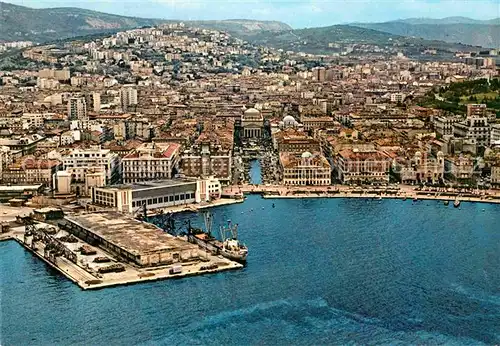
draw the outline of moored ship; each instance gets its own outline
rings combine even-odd
[[[212,215],[208,212],[204,214],[205,230],[188,226],[188,232],[187,237],[189,242],[196,244],[202,248],[214,254],[223,256],[229,259],[242,263],[246,263],[248,252],[248,248],[239,242],[238,237],[238,224],[233,224],[229,220],[227,226],[221,226],[220,231],[221,241],[212,235]]]

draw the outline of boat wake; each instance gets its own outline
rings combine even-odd
[[[150,345],[199,345],[210,345],[221,344],[228,345],[273,344],[292,344],[303,345],[360,343],[365,344],[388,344],[398,342],[416,344],[480,344],[477,340],[463,339],[433,332],[417,331],[392,330],[388,322],[348,312],[331,307],[325,299],[319,298],[311,300],[300,301],[288,299],[257,304],[243,309],[225,311],[205,318],[180,328],[172,332],[164,338],[152,341]],[[420,324],[421,320],[414,323]],[[275,332],[280,329],[280,333]]]

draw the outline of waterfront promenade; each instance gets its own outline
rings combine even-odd
[[[453,201],[456,200],[470,202],[493,203],[500,203],[500,190],[474,190],[443,188],[420,188],[413,186],[404,185],[382,186],[347,186],[343,185],[321,186],[294,186],[272,185],[258,185],[246,184],[244,185],[235,185],[225,188],[224,192],[224,196],[228,197],[239,198],[245,194],[262,194],[264,198],[272,199],[285,198],[377,198],[410,199],[443,200]]]

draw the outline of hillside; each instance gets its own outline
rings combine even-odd
[[[479,20],[478,23],[457,23],[439,24],[430,19],[426,21],[413,19],[413,20],[387,22],[383,23],[359,23],[353,24],[359,27],[381,31],[396,35],[406,36],[422,38],[428,40],[439,40],[451,43],[460,43],[490,48],[494,48],[500,46],[500,24],[483,24]],[[425,23],[423,24],[411,24],[413,23]]]
[[[461,49],[472,48],[456,44],[451,44],[441,41],[432,41],[396,35],[380,31],[348,25],[335,25],[333,26],[282,31],[280,32],[272,32],[264,31],[251,36],[247,39],[254,44],[264,45],[286,50],[292,50],[313,53],[327,54],[338,50],[334,47],[329,47],[330,44],[369,44],[383,46],[391,46],[395,44],[404,47],[412,47],[413,50],[423,47],[433,48],[445,50],[452,49]]]
[[[154,25],[163,22],[160,20],[136,18],[113,15],[87,10],[75,8],[66,8],[34,9],[0,2],[0,21],[3,23],[0,26],[0,40],[8,41],[17,40],[31,40],[37,42],[42,42],[70,37],[81,36],[103,32],[110,32],[125,29]]]
[[[288,30],[280,32],[264,32],[255,35],[248,39],[253,43],[270,46],[287,50],[292,50],[312,52],[327,50],[329,43],[370,43],[380,44],[387,43],[395,36],[384,32],[344,25],[334,25],[334,26],[293,30]]]
[[[39,43],[61,39],[96,34],[104,32],[113,32],[146,26],[152,26],[164,23],[175,22],[174,20],[154,19],[148,19],[115,15],[77,8],[58,8],[36,9],[0,2],[0,41],[32,40]],[[229,20],[222,21],[183,21],[188,24],[205,28],[227,31],[236,36],[244,37],[263,30],[271,31],[292,29],[287,25],[281,22],[271,21]]]
[[[497,18],[489,20],[478,20],[466,17],[454,16],[456,17],[447,17],[439,19],[431,18],[411,18],[395,20],[389,22],[398,22],[417,25],[418,24],[431,24],[435,25],[452,24],[471,24],[496,25],[500,25],[500,18]]]
[[[292,30],[290,26],[284,23],[276,21],[262,21],[242,19],[229,19],[231,20],[209,21],[186,21],[184,22],[196,27],[225,31],[236,37],[244,38],[264,31],[273,32]]]

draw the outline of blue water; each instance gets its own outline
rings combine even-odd
[[[250,183],[253,184],[262,184],[261,167],[260,161],[258,160],[254,160],[250,161]]]
[[[13,242],[0,243],[1,313],[0,345],[48,344],[77,345],[127,344],[166,345],[234,345],[257,344],[283,345],[358,344],[500,344],[500,206],[463,203],[460,211],[436,202],[384,200],[380,202],[357,199],[266,200],[251,195],[245,203],[215,209],[215,226],[229,218],[240,224],[240,236],[250,249],[249,264],[243,270],[183,279],[163,281],[84,292]],[[202,219],[192,214],[179,217],[193,219],[199,226]]]

